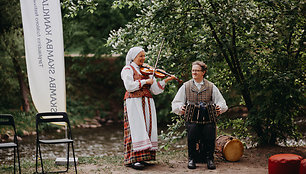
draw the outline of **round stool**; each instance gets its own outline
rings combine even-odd
[[[306,174],[306,159],[303,159],[300,164],[299,174]]]
[[[268,173],[271,174],[299,174],[300,163],[303,158],[301,156],[293,154],[278,154],[270,157],[268,161]]]

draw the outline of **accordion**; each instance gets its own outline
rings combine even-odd
[[[216,109],[216,105],[211,102],[205,103],[206,102],[202,102],[198,104],[193,104],[189,103],[187,104],[184,116],[186,122],[193,123],[203,124],[210,123],[215,123],[216,121],[217,114]]]

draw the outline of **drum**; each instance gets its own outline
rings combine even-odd
[[[239,161],[242,155],[243,155],[244,149],[243,145],[241,141],[233,137],[225,135],[220,135],[222,136],[217,137],[216,142],[216,155],[224,157],[227,161]]]

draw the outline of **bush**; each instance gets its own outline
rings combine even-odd
[[[262,79],[255,87],[260,89],[261,88],[260,92],[257,92],[254,98],[254,105],[250,112],[247,124],[251,126],[258,136],[259,140],[258,139],[259,144],[268,144],[273,145],[279,142],[285,142],[287,138],[293,138],[297,140],[301,138],[301,134],[297,132],[298,129],[294,122],[295,117],[302,111],[303,102],[305,106],[305,98],[303,94],[303,88],[299,82],[298,84],[298,76],[292,72],[275,72],[273,73],[268,73],[262,74]]]

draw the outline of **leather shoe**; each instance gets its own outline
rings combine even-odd
[[[146,161],[143,161],[139,162],[145,166],[151,166],[155,165],[155,164],[144,162]]]
[[[190,159],[192,160],[189,160],[188,164],[188,168],[191,169],[196,169],[196,162],[195,164],[194,160]]]
[[[207,168],[212,170],[216,169],[216,167],[213,160],[207,160]]]
[[[141,170],[144,169],[145,166],[143,166],[145,165],[139,162],[135,162],[137,163],[132,163],[131,166],[133,169]]]

